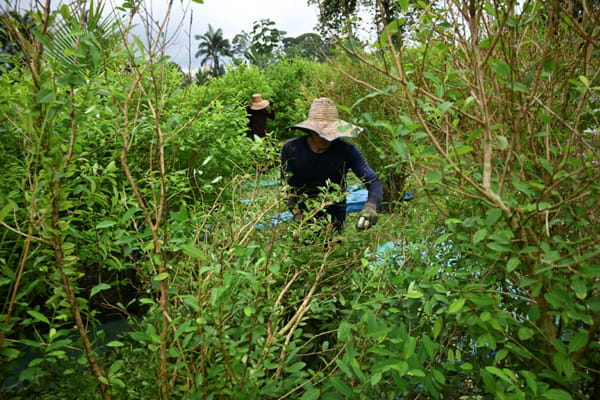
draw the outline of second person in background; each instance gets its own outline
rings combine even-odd
[[[247,134],[249,138],[253,138],[255,135],[259,137],[265,137],[267,132],[266,123],[267,118],[274,120],[275,118],[275,110],[273,102],[262,98],[262,94],[256,93],[252,95],[250,104],[245,108],[248,115],[248,127]]]

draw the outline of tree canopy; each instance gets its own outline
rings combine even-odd
[[[201,62],[201,66],[210,65],[212,76],[219,76],[225,74],[224,63],[221,61],[223,57],[228,57],[232,55],[231,49],[231,45],[228,39],[223,38],[223,33],[221,28],[214,29],[209,23],[207,32],[201,35],[196,35],[195,38],[200,41],[198,44],[198,48],[195,54],[195,58],[202,57]]]

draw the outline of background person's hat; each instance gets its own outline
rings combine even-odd
[[[286,130],[297,129],[314,132],[324,139],[331,142],[341,137],[356,137],[362,130],[362,128],[345,121],[339,119],[338,111],[333,101],[328,98],[318,98],[312,101],[309,113],[308,119],[295,125],[288,127]]]
[[[252,95],[252,100],[250,106],[251,109],[255,110],[259,110],[265,108],[271,103],[267,100],[263,99],[261,94],[257,93]]]

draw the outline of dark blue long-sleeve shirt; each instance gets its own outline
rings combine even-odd
[[[293,195],[287,205],[293,208],[300,198],[296,196],[316,197],[326,186],[328,181],[340,185],[341,189],[346,190],[346,175],[349,169],[364,183],[368,191],[368,197],[367,201],[379,204],[383,195],[383,184],[375,173],[368,165],[360,150],[353,144],[340,139],[334,140],[329,148],[324,153],[316,153],[312,151],[307,141],[308,136],[303,136],[286,141],[281,150],[281,162],[284,178],[293,191]],[[333,210],[328,210],[337,220],[345,221],[345,204],[339,205]]]

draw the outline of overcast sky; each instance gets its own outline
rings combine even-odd
[[[168,36],[172,40],[167,49],[167,54],[184,69],[188,67],[190,55],[190,43],[189,39],[191,33],[191,63],[192,69],[197,69],[200,60],[193,57],[196,51],[199,41],[195,39],[195,35],[203,35],[207,30],[210,23],[214,29],[222,29],[224,37],[232,41],[233,37],[243,31],[250,33],[254,22],[264,18],[275,22],[275,28],[286,32],[286,36],[295,37],[308,32],[316,32],[314,28],[317,23],[317,6],[308,6],[306,0],[204,0],[203,4],[196,3],[190,0],[175,0],[172,7]],[[166,12],[167,0],[145,0],[147,12],[152,14],[154,20],[162,21]],[[122,4],[123,0],[107,0],[106,4],[113,6]],[[139,31],[135,34],[143,37],[143,31]],[[190,15],[192,19],[192,25],[190,33]],[[181,23],[181,29],[177,28]]]
[[[262,19],[268,19],[275,22],[275,28],[286,32],[287,37],[296,37],[307,32],[316,32],[315,27],[318,21],[318,11],[315,5],[307,6],[307,0],[203,0],[203,4],[198,3],[191,0],[173,0],[173,4],[167,36],[170,43],[167,48],[167,54],[186,71],[191,60],[191,69],[197,69],[200,60],[193,57],[197,49],[199,41],[195,39],[195,35],[201,35],[207,32],[209,23],[215,29],[222,29],[224,38],[231,40],[234,36],[244,31],[248,33],[252,31],[253,23]],[[163,22],[166,13],[168,0],[143,0],[145,5],[140,12],[141,15],[151,15],[154,21]],[[36,0],[0,0],[0,11],[12,9],[36,9]],[[103,0],[107,12],[123,4],[125,0]],[[56,8],[63,4],[69,4],[74,0],[51,0],[52,7]],[[135,34],[145,41],[146,34],[141,23],[138,28],[134,30]],[[192,25],[190,30],[190,17],[192,17]]]

